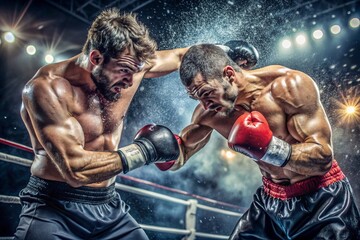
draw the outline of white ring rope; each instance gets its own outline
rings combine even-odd
[[[13,163],[24,166],[30,167],[32,163],[32,161],[27,159],[18,157],[11,155],[0,152],[0,160],[2,160],[8,162]]]

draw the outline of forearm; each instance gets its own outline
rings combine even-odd
[[[297,144],[292,144],[292,151],[290,159],[284,168],[303,175],[311,175],[309,176],[323,175],[330,169],[333,157],[331,147],[318,144],[310,143],[301,143]]]
[[[200,142],[191,144],[188,140],[184,142],[184,141],[179,145],[180,149],[180,155],[173,167],[172,166],[171,170],[177,170],[183,166],[192,156],[204,147],[209,140],[210,136],[210,134],[209,134]],[[184,137],[181,139],[186,139],[186,137]]]
[[[119,154],[116,152],[104,152],[86,151],[82,151],[82,154],[76,157],[70,158],[64,161],[65,162],[64,167],[62,167],[63,172],[68,183],[73,186],[80,186],[103,181],[107,180],[123,171],[122,166]]]

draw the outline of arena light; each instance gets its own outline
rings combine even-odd
[[[4,35],[4,40],[10,43],[13,43],[15,40],[15,35],[11,32],[5,32]]]
[[[356,111],[356,107],[354,106],[346,106],[345,110],[346,114],[351,115],[353,115]]]
[[[229,150],[222,149],[221,151],[221,155],[224,159],[228,160],[232,160],[236,155],[233,151]]]
[[[26,52],[30,55],[34,55],[36,52],[36,47],[32,45],[28,45],[26,48]]]
[[[50,63],[54,62],[54,58],[53,55],[49,54],[48,53],[45,57],[45,61],[46,63]]]
[[[284,39],[281,44],[283,48],[287,49],[291,47],[292,45],[291,41],[288,39]]]
[[[331,26],[330,30],[332,34],[334,34],[335,35],[340,33],[341,31],[341,27],[339,25],[335,24],[336,25]]]
[[[349,25],[353,28],[355,28],[359,27],[360,23],[360,22],[359,18],[353,17],[355,18],[353,18],[349,21]]]
[[[353,123],[358,124],[360,123],[360,96],[359,98],[356,90],[355,92],[350,95],[349,95],[345,97],[342,93],[342,101],[338,100],[335,99],[335,102],[338,107],[337,107],[336,111],[338,115],[339,122],[346,125],[353,124]]]
[[[323,33],[322,30],[318,29],[314,31],[312,35],[313,35],[313,38],[319,40],[317,39],[321,39],[323,37]]]
[[[300,34],[298,35],[297,35],[295,39],[297,44],[302,45],[304,45],[306,42],[306,38],[304,34]]]

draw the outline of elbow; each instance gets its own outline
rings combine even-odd
[[[77,188],[85,185],[84,179],[78,174],[73,172],[69,173],[64,176],[65,178],[65,182],[69,185],[74,188]]]
[[[333,153],[331,148],[325,148],[327,149],[322,149],[322,150],[319,155],[321,156],[318,159],[318,174],[320,175],[324,175],[331,169],[333,157]]]
[[[69,164],[68,164],[65,171],[64,170],[64,174],[63,174],[65,182],[71,186],[72,187],[77,188],[85,185],[89,183],[88,182],[85,176],[79,170],[79,169],[74,166],[72,166]]]

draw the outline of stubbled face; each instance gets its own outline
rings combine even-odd
[[[129,54],[124,53],[117,58],[111,58],[107,63],[103,63],[97,66],[95,66],[92,72],[92,78],[99,92],[109,101],[114,101],[118,100],[121,96],[121,90],[132,86],[133,82],[133,75],[138,72],[141,71],[142,65],[135,57]]]
[[[225,79],[219,81],[215,80],[208,80],[208,82],[205,82],[199,73],[194,79],[191,85],[187,89],[189,97],[200,101],[201,104],[205,110],[214,111],[218,112],[227,116],[231,115],[234,111],[235,102],[238,95],[238,90],[236,86]]]

